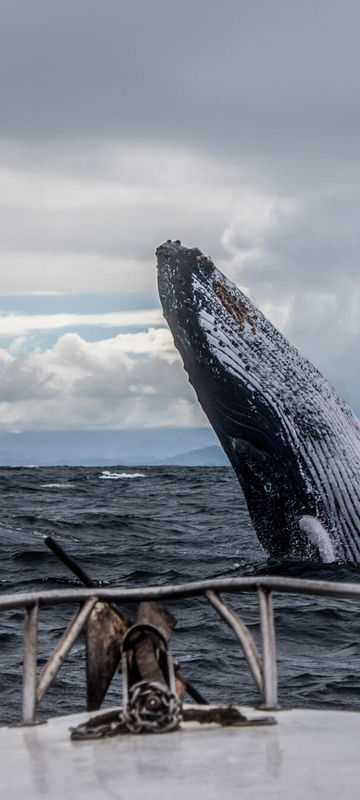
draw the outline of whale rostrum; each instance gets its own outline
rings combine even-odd
[[[164,313],[191,384],[239,479],[258,538],[267,552],[277,557],[318,558],[324,562],[339,561],[360,562],[360,424],[351,410],[317,369],[277,330],[242,292],[197,248],[186,248],[178,241],[168,241],[157,249],[159,293]]]

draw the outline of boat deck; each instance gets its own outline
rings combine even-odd
[[[344,800],[360,796],[360,713],[334,710],[283,709],[270,714],[278,723],[272,726],[222,727],[191,722],[182,723],[182,729],[171,733],[147,735],[122,734],[101,740],[70,741],[69,727],[78,725],[89,718],[89,713],[54,718],[43,724],[22,727],[0,728],[1,796],[9,800],[46,798],[50,800],[113,800],[118,798],[129,800],[211,800],[249,798],[275,798],[279,800],[304,800],[340,797]],[[264,711],[238,706],[249,720],[264,715]]]

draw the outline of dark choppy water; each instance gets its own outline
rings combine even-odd
[[[174,583],[223,576],[233,577],[256,573],[279,574],[359,582],[360,569],[350,566],[325,566],[269,562],[257,542],[236,480],[230,468],[108,468],[60,468],[0,468],[0,494],[2,501],[0,529],[1,554],[0,583],[2,592],[72,587],[78,583],[45,546],[42,540],[45,535],[52,535],[75,557],[93,578],[112,585],[134,585]],[[279,660],[280,701],[284,705],[332,706],[350,708],[360,708],[360,624],[357,604],[351,601],[332,601],[283,595],[274,598]],[[173,638],[172,649],[186,675],[203,693],[209,701],[256,703],[259,699],[238,646],[230,631],[203,599],[168,604],[179,620]],[[2,722],[17,721],[20,715],[23,612],[13,611],[0,613]],[[79,639],[40,707],[42,715],[82,710],[85,704],[85,666],[83,641]],[[59,607],[41,609],[39,628],[39,663],[41,667],[74,609]],[[238,609],[256,637],[259,633],[256,597],[250,594],[229,599],[234,608]],[[115,675],[107,700],[114,703],[121,703],[121,679]]]

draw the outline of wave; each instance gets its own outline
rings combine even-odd
[[[129,479],[136,478],[145,477],[145,473],[125,473],[127,472],[119,473],[115,472],[103,471],[99,477],[101,479],[110,480]]]

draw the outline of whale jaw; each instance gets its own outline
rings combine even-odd
[[[360,561],[360,499],[355,488],[350,491],[345,486],[350,480],[353,487],[360,487],[360,429],[356,418],[323,377],[272,325],[241,291],[224,276],[200,250],[184,248],[179,242],[168,241],[157,250],[159,292],[164,312],[191,383],[200,403],[226,452],[240,482],[258,538],[271,555],[326,560]]]

